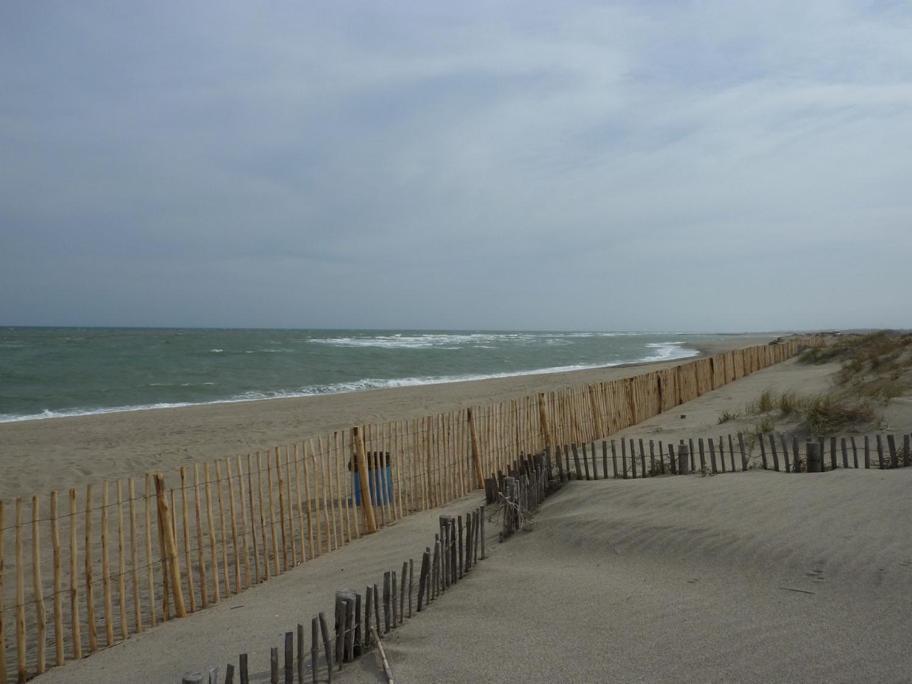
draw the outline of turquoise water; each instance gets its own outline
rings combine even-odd
[[[437,331],[143,329],[0,328],[0,421],[207,403],[310,395],[597,367],[642,361],[683,358],[697,354],[688,344],[718,336],[650,333]]]

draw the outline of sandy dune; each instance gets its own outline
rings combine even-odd
[[[546,503],[530,531],[496,547],[491,560],[435,610],[407,624],[387,640],[387,652],[399,682],[802,681],[909,681],[912,656],[907,646],[912,583],[912,513],[907,505],[912,470],[891,471],[845,471],[815,475],[789,475],[758,471],[703,478],[698,476],[573,483]],[[368,657],[342,681],[376,681],[376,667]]]

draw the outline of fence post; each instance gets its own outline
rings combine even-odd
[[[155,475],[155,483],[157,503],[159,531],[163,542],[167,567],[163,568],[163,572],[168,573],[173,596],[176,617],[186,617],[186,611],[181,583],[179,559],[177,551],[171,512],[165,488],[164,476],[160,473]]]
[[[362,433],[358,426],[352,428],[352,441],[356,449],[356,456],[358,463],[359,481],[361,497],[361,504],[364,515],[367,533],[371,533],[376,532],[377,528],[375,514],[369,484],[369,476],[367,464],[367,456]]]
[[[690,455],[688,446],[682,441],[678,449],[678,474],[682,475],[686,475],[690,473]]]
[[[806,470],[808,473],[815,472],[822,472],[822,461],[818,442],[808,441],[806,445]]]
[[[482,470],[480,450],[478,440],[472,409],[468,407],[467,412],[467,419],[469,427],[472,456],[475,473],[478,488],[484,488],[484,476]]]

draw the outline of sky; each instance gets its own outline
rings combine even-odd
[[[524,2],[31,2],[0,2],[0,325],[85,325],[742,331],[866,327],[912,327],[912,11],[908,2],[733,1]]]

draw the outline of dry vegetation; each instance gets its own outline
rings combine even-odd
[[[820,436],[873,428],[879,421],[877,405],[885,405],[895,398],[912,391],[912,334],[883,331],[875,333],[842,337],[830,346],[805,350],[799,357],[799,362],[811,364],[841,362],[841,367],[834,379],[834,387],[826,393],[804,397],[793,392],[775,393],[768,390],[744,408],[744,415],[757,418],[753,432],[760,433],[775,431],[778,423],[786,423],[791,431]],[[739,414],[726,411],[719,418],[720,423],[737,418]]]

